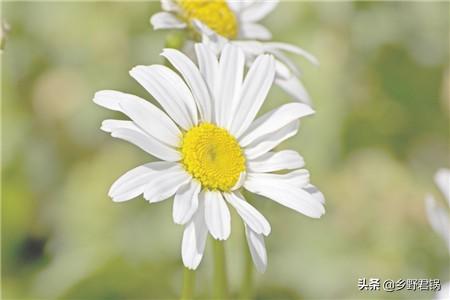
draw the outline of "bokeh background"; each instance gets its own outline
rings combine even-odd
[[[360,292],[357,287],[358,278],[402,279],[439,278],[443,283],[449,280],[449,255],[444,243],[432,230],[425,216],[424,195],[429,191],[445,204],[431,177],[439,167],[449,167],[449,2],[416,3],[412,2],[284,2],[263,22],[272,30],[275,40],[296,44],[315,54],[322,64],[317,68],[298,57],[291,57],[303,68],[303,79],[313,99],[317,114],[305,120],[299,134],[281,147],[296,149],[304,156],[313,181],[327,197],[326,214],[321,220],[310,219],[263,198],[252,200],[272,224],[272,233],[266,240],[269,257],[268,271],[263,275],[254,275],[257,299],[432,298],[433,292]],[[132,145],[113,139],[99,130],[100,122],[115,115],[93,104],[92,99],[96,90],[114,89],[132,93],[151,99],[127,73],[134,65],[163,63],[159,53],[166,43],[167,31],[154,32],[149,25],[149,17],[159,9],[159,2],[3,2],[2,18],[11,26],[2,57],[2,231],[2,291],[4,299],[158,299],[178,297],[182,279],[180,248],[182,227],[172,224],[171,201],[150,205],[141,198],[121,204],[114,203],[106,196],[111,183],[124,172],[152,159]],[[231,239],[226,242],[228,276],[233,296],[239,291],[245,247],[241,221],[234,215]],[[208,243],[205,257],[197,272],[197,296],[207,298],[211,289],[211,247]],[[289,101],[289,97],[277,88],[273,88],[263,112]]]

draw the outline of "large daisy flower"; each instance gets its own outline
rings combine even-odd
[[[110,133],[114,137],[128,141],[160,160],[139,166],[122,175],[110,188],[109,195],[116,202],[127,201],[142,194],[151,203],[160,202],[173,196],[173,222],[185,225],[182,243],[182,258],[185,266],[195,270],[202,258],[208,231],[216,240],[226,240],[230,234],[230,217],[229,206],[233,207],[244,221],[248,243],[257,270],[265,271],[267,260],[263,237],[268,235],[271,229],[268,221],[240,193],[241,188],[263,196],[313,218],[318,218],[324,213],[323,196],[309,181],[309,172],[305,170],[303,158],[294,150],[272,151],[276,146],[297,133],[300,118],[313,114],[313,110],[307,105],[300,103],[288,103],[257,118],[257,114],[264,101],[275,77],[275,64],[272,55],[258,56],[245,75],[245,56],[239,48],[230,44],[225,45],[218,60],[208,46],[196,43],[195,50],[198,62],[198,67],[184,54],[174,49],[166,49],[161,53],[172,65],[177,72],[163,65],[137,66],[130,71],[130,75],[149,92],[165,111],[137,96],[110,90],[100,91],[95,94],[94,102],[101,106],[126,114],[131,120],[104,120],[101,129]]]
[[[450,254],[450,225],[449,214],[448,210],[438,204],[434,197],[430,194],[428,194],[425,199],[425,201],[428,219],[432,227],[435,231],[445,242],[447,246]],[[440,169],[435,175],[434,179],[435,179],[436,184],[441,191],[450,207],[450,169]],[[447,282],[438,293],[436,296],[436,299],[449,299],[450,295],[450,282]]]
[[[256,23],[262,19],[275,8],[278,2],[269,0],[258,1],[190,0],[161,0],[163,12],[158,12],[150,18],[154,29],[187,29],[197,37],[201,37],[203,42],[212,44],[217,53],[229,41],[241,47],[250,63],[259,55],[266,53],[271,54],[275,57],[276,73],[275,83],[295,99],[304,103],[311,104],[310,96],[299,79],[301,74],[300,70],[295,64],[285,53],[289,53],[301,56],[313,64],[318,65],[318,61],[313,55],[298,47],[290,44],[278,42],[261,42],[260,40],[271,40],[271,33],[263,26]],[[185,46],[185,50],[190,48]]]

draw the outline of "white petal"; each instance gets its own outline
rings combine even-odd
[[[438,233],[445,242],[448,248],[450,252],[450,222],[448,214],[446,210],[441,206],[437,204],[435,200],[431,195],[427,195],[425,199],[426,210],[428,219],[432,227],[436,233]]]
[[[258,272],[263,273],[265,272],[267,265],[267,255],[264,241],[264,237],[260,234],[258,234],[251,229],[247,226],[245,226],[245,230],[247,241],[252,258],[254,264]]]
[[[293,75],[290,69],[283,63],[277,59],[275,61],[276,79],[286,80],[291,78]]]
[[[202,118],[204,121],[211,122],[211,106],[212,100],[207,86],[201,74],[198,69],[192,61],[185,55],[179,51],[174,49],[164,49],[161,55],[165,57],[181,74],[190,88],[197,104]]]
[[[442,168],[443,169],[439,169],[434,178],[436,183],[438,187],[441,191],[450,205],[450,170]]]
[[[237,13],[239,13],[245,9],[254,2],[256,1],[254,0],[227,0],[227,3],[230,9]]]
[[[186,23],[183,22],[171,13],[167,12],[159,12],[155,14],[150,18],[150,22],[153,27],[154,30],[165,29],[181,29],[186,27]]]
[[[276,42],[265,42],[264,45],[265,49],[269,51],[272,49],[279,50],[281,50],[293,53],[302,56],[313,64],[315,65],[319,65],[319,62],[316,57],[311,54],[305,50],[291,44]]]
[[[256,56],[264,54],[265,50],[263,44],[263,43],[256,41],[252,40],[248,41],[242,40],[235,40],[231,41],[231,43],[239,47],[243,50],[246,56],[248,55],[249,56],[256,57]]]
[[[247,180],[244,186],[249,191],[271,199],[276,202],[312,218],[318,218],[325,213],[323,205],[315,198],[312,195],[298,187],[286,184],[279,180],[260,180],[256,178],[248,176]]]
[[[247,74],[242,87],[242,92],[240,101],[237,106],[233,118],[232,125],[230,129],[231,133],[238,137],[246,130],[253,120],[264,102],[272,84],[275,74],[274,61],[273,57],[266,55],[260,55],[251,66]]]
[[[295,169],[300,168],[304,166],[304,161],[303,157],[299,155],[296,151],[290,150],[284,150],[277,152],[269,152],[257,158],[252,160],[248,160],[247,167],[249,172],[270,172],[288,169]]]
[[[246,147],[244,151],[247,159],[249,160],[254,159],[262,155],[271,150],[279,144],[285,140],[293,136],[298,132],[299,121],[295,121],[274,132],[266,135],[254,141],[253,143]]]
[[[273,182],[277,182],[281,184],[286,184],[291,185],[298,188],[304,188],[308,186],[310,177],[309,172],[305,169],[298,169],[284,174],[262,173],[248,173],[247,180],[253,181],[257,181],[260,183],[267,181],[270,185]]]
[[[191,178],[183,168],[181,165],[177,164],[177,165],[169,169],[162,171],[158,175],[158,177],[149,182],[144,192],[144,198],[151,203],[159,202],[164,200],[170,197],[175,194],[180,187],[188,182]]]
[[[209,231],[214,238],[218,240],[225,240],[229,237],[231,229],[230,218],[230,213],[221,193],[216,191],[205,191],[201,194],[204,196],[205,206],[205,220]]]
[[[131,121],[110,120],[105,120],[102,126],[103,130],[111,132],[111,136],[117,138],[127,141],[137,146],[146,152],[162,160],[169,161],[179,161],[181,157],[179,152],[173,148],[163,143],[149,135],[137,126]]]
[[[108,90],[96,92],[94,99],[94,102],[110,109],[122,112],[128,116],[141,128],[147,133],[164,143],[174,146],[178,146],[182,134],[170,118],[161,110],[149,102],[139,97],[129,94]]]
[[[179,11],[180,8],[178,6],[173,0],[161,0],[161,6],[164,11],[169,11],[169,12],[173,11],[175,12]]]
[[[272,38],[272,36],[270,32],[267,28],[262,25],[254,23],[241,23],[240,32],[239,31],[239,36],[244,38],[247,39],[251,39],[268,40]]]
[[[201,35],[202,44],[207,46],[214,54],[217,57],[220,53],[223,48],[229,41],[224,37],[220,35],[219,35],[198,19],[195,19],[191,22],[194,27]]]
[[[130,71],[130,75],[135,79],[155,98],[174,121],[186,130],[187,130],[198,123],[196,104],[189,89],[179,75],[178,75],[167,67],[160,65],[152,65],[150,66],[136,66]]]
[[[311,105],[311,99],[308,93],[303,85],[297,77],[293,76],[289,77],[291,78],[286,79],[280,78],[276,78],[275,81],[276,84],[292,97],[298,101],[306,104]]]
[[[195,50],[199,66],[199,70],[208,86],[210,93],[210,95],[214,97],[214,93],[216,81],[218,76],[219,68],[219,64],[217,59],[215,55],[207,45],[201,44],[195,44]],[[211,103],[212,107],[214,105],[213,100]]]
[[[201,186],[197,181],[192,179],[192,180],[183,186],[179,188],[174,198],[173,207],[173,219],[176,224],[184,224],[188,222],[196,211],[198,207],[198,197],[201,187]]]
[[[241,19],[247,22],[253,22],[258,21],[262,19],[267,16],[270,12],[274,10],[278,3],[279,2],[274,0],[270,1],[264,0],[266,1],[256,1],[244,9],[240,15]]]
[[[216,123],[221,127],[227,128],[232,116],[233,109],[235,105],[239,100],[240,93],[243,79],[245,57],[242,51],[238,47],[231,44],[227,44],[222,51],[219,63],[218,84],[216,85],[215,100],[215,111]]]
[[[301,72],[297,65],[293,63],[291,59],[287,57],[284,53],[278,50],[274,49],[271,50],[267,50],[267,52],[273,54],[275,57],[279,66],[278,68],[283,67],[288,69],[290,75],[289,77],[293,75],[299,76]],[[278,71],[277,74],[278,76]]]
[[[146,186],[149,181],[160,173],[158,172],[162,170],[168,169],[174,166],[176,164],[169,162],[152,162],[137,167],[129,171],[116,180],[112,185],[108,193],[108,194],[112,199],[113,201],[118,202],[126,201],[136,197],[144,192]]]
[[[271,230],[270,224],[262,214],[246,201],[244,197],[237,191],[232,193],[224,193],[225,198],[236,210],[245,223],[254,231],[259,234],[263,234],[267,236]]]
[[[318,191],[318,188],[311,184],[308,184],[307,186],[303,188],[303,189],[309,193],[314,197],[320,202],[323,204],[325,204],[325,198],[322,192],[321,193],[319,189]]]
[[[191,221],[187,223],[183,234],[182,245],[182,258],[184,266],[190,269],[195,270],[201,262],[203,255],[206,243],[207,235],[208,231],[204,219],[204,208],[202,204],[200,204],[198,210],[194,215]]]
[[[250,126],[244,135],[239,140],[240,145],[244,147],[250,144],[259,138],[263,136],[277,131],[286,125],[300,118],[313,114],[314,110],[309,106],[305,104],[301,103],[288,103],[280,107],[265,114],[254,121]]]

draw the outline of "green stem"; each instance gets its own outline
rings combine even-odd
[[[240,299],[243,300],[249,300],[253,298],[253,265],[251,255],[247,245],[246,236],[244,232],[244,244],[243,242],[244,250],[243,248],[244,254],[244,268],[241,286],[240,293]]]
[[[213,299],[227,299],[227,280],[225,262],[225,256],[224,243],[221,241],[213,240],[213,248],[214,264],[213,287]]]
[[[195,272],[186,268],[184,268],[183,281],[183,287],[182,291],[181,300],[189,300],[193,299],[194,290],[195,284]]]

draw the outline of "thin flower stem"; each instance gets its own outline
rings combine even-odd
[[[182,291],[181,300],[192,300],[193,298],[195,283],[195,271],[184,268],[183,281],[183,287]]]
[[[225,256],[224,243],[221,241],[213,240],[213,247],[214,265],[213,288],[213,299],[228,299],[227,292],[227,279],[225,263]]]
[[[253,267],[251,255],[247,245],[246,236],[244,231],[243,239],[244,263],[244,267],[239,298],[242,300],[249,300],[253,298]]]

